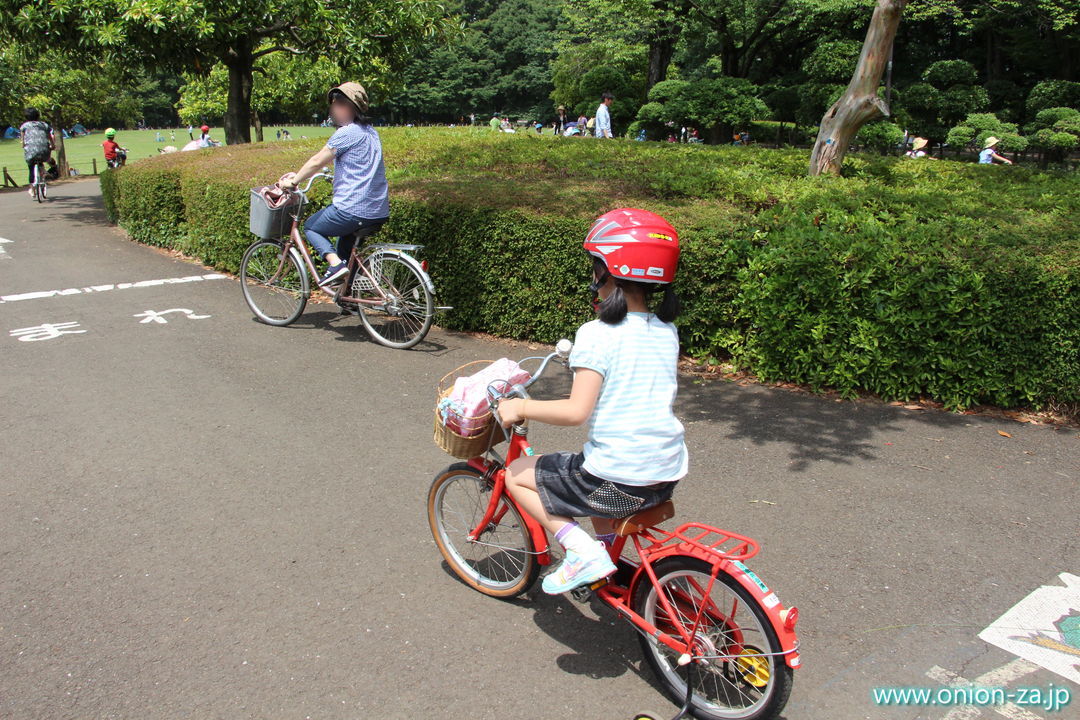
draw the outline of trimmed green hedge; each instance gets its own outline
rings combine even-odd
[[[664,214],[680,230],[684,251],[677,284],[687,308],[678,322],[684,349],[694,357],[731,361],[767,380],[784,380],[837,389],[848,396],[865,389],[890,400],[929,396],[957,409],[981,402],[1007,406],[1080,402],[1080,176],[1073,174],[856,155],[846,162],[844,179],[806,178],[806,152],[519,136],[465,130],[393,129],[382,131],[392,194],[392,217],[383,238],[423,244],[442,303],[455,306],[439,320],[446,327],[549,342],[572,332],[587,316],[587,264],[579,246],[592,218],[616,206],[641,206]],[[319,145],[314,141],[222,148],[155,157],[101,176],[107,212],[138,241],[171,247],[234,273],[251,238],[247,231],[248,190],[299,166]],[[330,194],[325,183],[313,197],[324,204]]]

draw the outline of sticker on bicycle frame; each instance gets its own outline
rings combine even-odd
[[[778,596],[773,592],[771,592],[762,599],[762,603],[766,609],[770,609],[774,607],[780,603]]]
[[[535,452],[531,446],[526,446],[523,451],[526,456],[534,456]]]
[[[739,568],[747,578],[748,578],[758,586],[762,593],[768,593],[769,589],[754,572],[749,569],[746,565],[739,561],[733,561],[733,564]]]

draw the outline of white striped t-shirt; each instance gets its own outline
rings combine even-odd
[[[641,485],[677,481],[687,474],[688,461],[683,427],[671,410],[677,393],[677,365],[679,350],[677,330],[673,324],[663,322],[650,313],[629,312],[625,320],[617,325],[610,325],[596,319],[578,328],[569,362],[572,368],[589,368],[604,376],[599,398],[589,421],[589,437],[584,449],[584,470],[600,478],[627,485]]]

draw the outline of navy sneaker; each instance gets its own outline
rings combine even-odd
[[[347,263],[343,262],[330,266],[319,280],[317,285],[324,287],[332,285],[344,278],[348,272],[348,268]]]

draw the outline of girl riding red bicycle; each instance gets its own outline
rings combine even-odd
[[[593,294],[599,317],[578,329],[569,363],[575,375],[569,399],[558,400],[506,399],[497,408],[505,427],[527,419],[555,425],[579,425],[589,421],[589,438],[581,453],[561,452],[517,459],[507,468],[506,487],[518,504],[551,532],[566,550],[565,561],[543,579],[543,591],[556,595],[607,577],[617,570],[607,550],[615,535],[612,521],[669,501],[677,483],[688,471],[683,427],[671,411],[677,392],[678,333],[673,323],[680,306],[672,287],[680,254],[676,230],[658,214],[639,209],[618,209],[597,218],[583,245],[593,260]],[[591,516],[597,540],[579,526],[572,518]],[[660,290],[663,294],[655,311],[650,311],[650,300]]]

